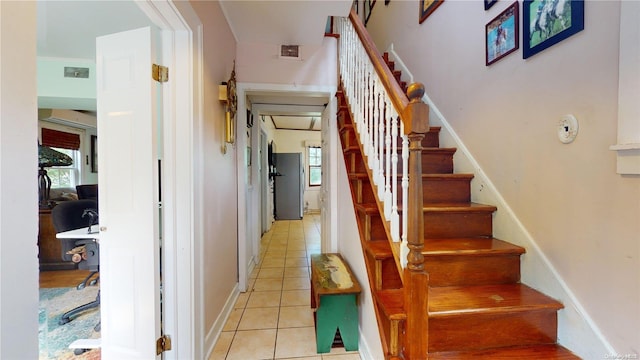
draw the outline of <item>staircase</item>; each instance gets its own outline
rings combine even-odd
[[[557,311],[563,308],[562,304],[520,282],[520,258],[526,249],[492,237],[492,220],[496,207],[472,202],[470,191],[471,174],[454,174],[453,156],[456,149],[439,147],[439,127],[430,127],[419,142],[413,143],[416,137],[411,138],[411,156],[418,152],[421,173],[408,179],[420,178],[418,198],[411,198],[400,190],[401,180],[395,181],[399,204],[409,203],[409,212],[414,208],[419,220],[407,219],[409,233],[421,235],[425,245],[408,242],[412,251],[419,249],[418,254],[410,253],[406,270],[401,264],[399,243],[393,241],[391,226],[385,218],[384,205],[374,181],[375,171],[371,169],[355,123],[354,113],[344,92],[342,88],[336,94],[338,101],[338,125],[369,281],[376,307],[376,314],[386,359],[579,359],[573,353],[557,344]],[[401,82],[401,74],[392,68],[387,70],[400,88],[407,88]],[[409,87],[411,103],[423,93]],[[392,151],[389,143],[380,142],[384,153]],[[400,172],[405,164],[397,163]],[[421,229],[411,229],[416,223]],[[402,206],[397,207],[402,215]]]

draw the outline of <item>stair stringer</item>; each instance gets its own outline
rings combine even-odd
[[[552,263],[503,197],[438,108],[426,92],[422,99],[430,108],[430,126],[441,126],[440,145],[444,147],[454,147],[458,149],[454,156],[454,173],[474,173],[474,178],[471,183],[471,198],[473,202],[495,205],[497,209],[493,216],[493,231],[496,238],[508,239],[511,243],[526,248],[527,252],[521,258],[521,281],[526,284],[560,301],[566,307],[558,312],[558,343],[570,349],[577,355],[583,358],[599,358],[606,354],[613,354],[617,353]],[[394,50],[393,43],[386,48],[390,59],[394,61],[398,70],[412,83],[414,77],[402,60]]]
[[[359,351],[362,359],[384,359],[385,357],[379,331],[375,307],[362,248],[360,240],[360,236],[345,163],[343,159],[337,159],[337,166],[337,201],[338,229],[338,251],[347,262],[362,288],[362,292],[358,296],[359,326]],[[339,139],[337,146],[342,153],[342,147]]]

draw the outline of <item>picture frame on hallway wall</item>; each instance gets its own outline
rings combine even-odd
[[[91,138],[90,149],[90,158],[91,172],[93,173],[97,173],[98,171],[98,143],[97,136],[95,135],[91,135],[90,140]]]
[[[519,48],[519,3],[516,1],[488,23],[485,25],[485,54],[486,66],[490,65],[510,54]]]
[[[492,7],[498,0],[484,0],[484,9],[485,11]]]
[[[437,8],[445,1],[443,0],[420,0],[419,19],[419,23],[422,24],[435,10]]]
[[[584,29],[584,0],[562,0],[554,1],[532,0],[524,0],[523,5],[523,59],[526,59],[568,38]]]
[[[365,27],[368,22],[371,15],[372,10],[376,2],[376,0],[364,0],[363,6],[364,10],[364,21]]]

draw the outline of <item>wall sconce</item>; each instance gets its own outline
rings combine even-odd
[[[223,153],[226,153],[226,143],[233,144],[235,141],[235,119],[237,111],[237,95],[236,90],[235,67],[235,61],[234,64],[230,79],[226,82],[221,83],[219,86],[219,92],[218,96],[220,101],[224,101],[226,104],[225,108],[224,135],[224,143],[222,149]]]

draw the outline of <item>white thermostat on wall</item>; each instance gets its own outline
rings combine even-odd
[[[576,118],[572,114],[567,114],[562,117],[558,124],[557,132],[559,140],[563,143],[566,144],[570,143],[574,141],[577,135],[578,131],[578,122]]]

